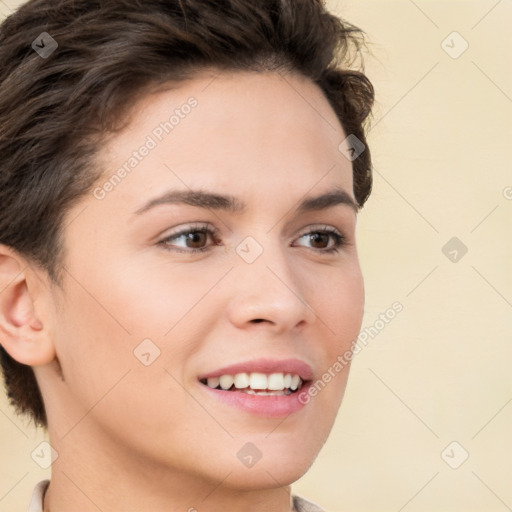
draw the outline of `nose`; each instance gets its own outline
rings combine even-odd
[[[277,334],[299,328],[314,322],[317,317],[314,310],[307,301],[308,291],[305,287],[306,280],[302,280],[298,270],[293,270],[284,253],[287,248],[277,247],[272,248],[266,247],[262,255],[252,263],[238,261],[233,273],[236,284],[232,292],[232,296],[228,308],[228,315],[232,324],[241,329],[249,327],[255,324],[265,324],[266,328]]]

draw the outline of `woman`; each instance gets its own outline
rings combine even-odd
[[[321,509],[290,492],[290,485],[308,470],[330,432],[346,386],[352,345],[361,326],[364,294],[355,241],[356,216],[371,190],[371,164],[363,127],[373,101],[373,87],[362,73],[345,69],[360,41],[360,31],[328,13],[318,0],[215,1],[207,0],[146,1],[31,0],[2,24],[0,44],[1,180],[0,247],[0,342],[5,381],[13,405],[48,430],[50,442],[40,454],[53,462],[51,483],[44,481],[34,490],[31,511],[221,511],[313,511]]]

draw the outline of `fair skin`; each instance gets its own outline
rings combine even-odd
[[[101,201],[91,193],[74,205],[64,219],[65,256],[62,289],[51,284],[44,273],[4,246],[0,250],[0,314],[3,344],[16,360],[33,366],[46,403],[51,444],[59,455],[52,467],[52,481],[45,498],[45,512],[88,511],[184,511],[217,512],[228,510],[289,512],[291,484],[308,470],[330,432],[345,390],[349,368],[345,368],[309,403],[287,414],[273,413],[270,405],[251,412],[217,397],[236,391],[212,391],[199,378],[227,366],[257,360],[274,361],[293,360],[311,369],[310,380],[316,381],[356,339],[363,315],[364,291],[355,242],[356,215],[351,163],[337,149],[345,135],[335,114],[319,88],[308,80],[292,75],[241,72],[199,76],[175,88],[144,97],[134,108],[130,125],[103,148],[98,161],[106,169],[100,187],[174,110],[193,96],[199,104]],[[164,202],[137,214],[150,201],[173,189],[186,192],[192,189],[236,197],[246,207],[241,211]],[[301,201],[334,191],[345,191],[326,208],[297,210]],[[147,338],[159,348],[160,356],[147,366],[134,356],[134,349]],[[250,264],[235,249],[249,235],[264,251]],[[253,443],[262,458],[249,468],[236,456],[245,443]],[[217,232],[214,236],[198,234],[193,244],[183,236],[169,237],[184,229],[195,231],[211,225]],[[347,239],[335,252],[336,238],[330,235],[309,236],[322,228],[339,232]]]

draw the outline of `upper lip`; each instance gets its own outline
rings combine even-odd
[[[282,373],[297,374],[304,381],[311,380],[313,376],[313,372],[311,366],[300,360],[292,358],[290,359],[259,359],[247,361],[223,367],[201,375],[197,378],[200,380],[217,377],[224,375],[235,375],[239,373],[251,373],[255,372],[268,374],[277,373]]]

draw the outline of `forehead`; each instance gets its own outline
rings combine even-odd
[[[257,194],[261,183],[271,183],[280,190],[301,195],[321,181],[321,188],[343,187],[352,195],[352,166],[338,148],[345,135],[339,121],[319,87],[300,76],[273,73],[235,72],[216,74],[205,74],[171,88],[148,95],[133,107],[127,128],[108,143],[100,155],[104,172],[99,185],[110,181],[116,190],[109,199],[123,199],[132,202],[164,187],[222,189],[248,196]]]

